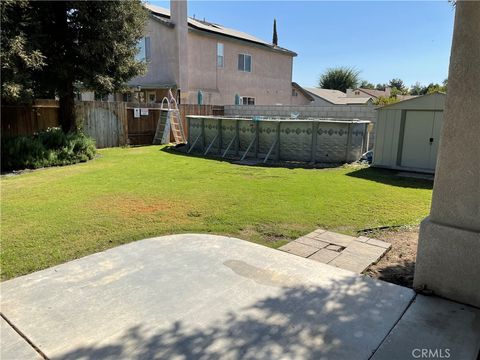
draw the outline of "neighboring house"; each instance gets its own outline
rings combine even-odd
[[[374,101],[381,97],[385,97],[387,98],[391,96],[391,89],[392,88],[388,87],[384,90],[368,89],[363,88],[347,89],[346,94],[347,98],[370,98]],[[414,95],[403,95],[399,94],[395,96],[398,100],[402,101],[418,97]]]
[[[291,105],[312,105],[315,100],[314,96],[304,88],[295,82],[292,82],[292,98]]]
[[[373,166],[412,171],[429,172],[434,172],[435,170],[440,134],[443,121],[443,113],[446,95],[437,92],[377,108],[376,137],[374,149]]]
[[[380,97],[390,97],[391,93],[391,89],[392,88],[388,87],[384,90],[368,89],[363,88],[347,89],[346,94],[347,97],[352,98],[373,98],[374,100],[379,98]]]
[[[187,1],[170,1],[172,11],[148,4],[144,5],[150,12],[145,36],[140,47],[139,57],[144,59],[147,63],[148,70],[145,76],[133,78],[128,84],[134,92],[129,96],[125,96],[125,100],[135,100],[154,102],[160,102],[170,87],[174,90],[180,103],[225,105],[230,104],[261,105],[274,105],[309,104],[312,98],[296,84],[292,83],[293,58],[297,55],[292,51],[266,42],[251,35],[216,24],[187,17]]]
[[[347,97],[347,94],[341,91],[337,90],[326,89],[305,87],[304,89],[312,96],[314,100],[309,105],[316,106],[343,105],[372,105],[374,100],[373,97]]]

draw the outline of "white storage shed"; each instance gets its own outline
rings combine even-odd
[[[440,134],[443,121],[443,113],[446,94],[437,92],[384,106],[377,109],[376,134],[372,166],[411,171],[433,173],[435,170]]]

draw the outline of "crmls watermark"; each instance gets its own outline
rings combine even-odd
[[[446,348],[434,348],[436,349],[428,348],[416,348],[412,350],[412,357],[416,359],[447,359],[451,358],[450,349]]]

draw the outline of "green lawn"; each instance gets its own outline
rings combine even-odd
[[[160,235],[186,232],[226,234],[274,247],[278,247],[287,241],[320,227],[352,235],[361,229],[408,224],[416,224],[427,215],[431,198],[431,183],[397,178],[387,171],[347,167],[331,169],[295,169],[242,166],[220,161],[170,153],[157,146],[106,149],[100,151],[100,157],[87,163],[64,167],[44,169],[15,176],[1,176],[1,258],[2,280],[18,276],[131,241]]]

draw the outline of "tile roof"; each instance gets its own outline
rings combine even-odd
[[[337,90],[306,87],[305,88],[308,92],[329,102],[336,105],[361,104],[366,104],[372,97],[347,97],[346,94],[341,91]]]
[[[238,39],[258,44],[267,47],[271,50],[286,53],[296,57],[297,54],[290,50],[274,45],[249,34],[236,30],[225,27],[222,25],[208,22],[188,17],[188,24],[191,28],[216,34]],[[151,12],[154,17],[161,20],[165,20],[165,18],[170,18],[170,10],[150,4],[144,4],[145,7]]]

